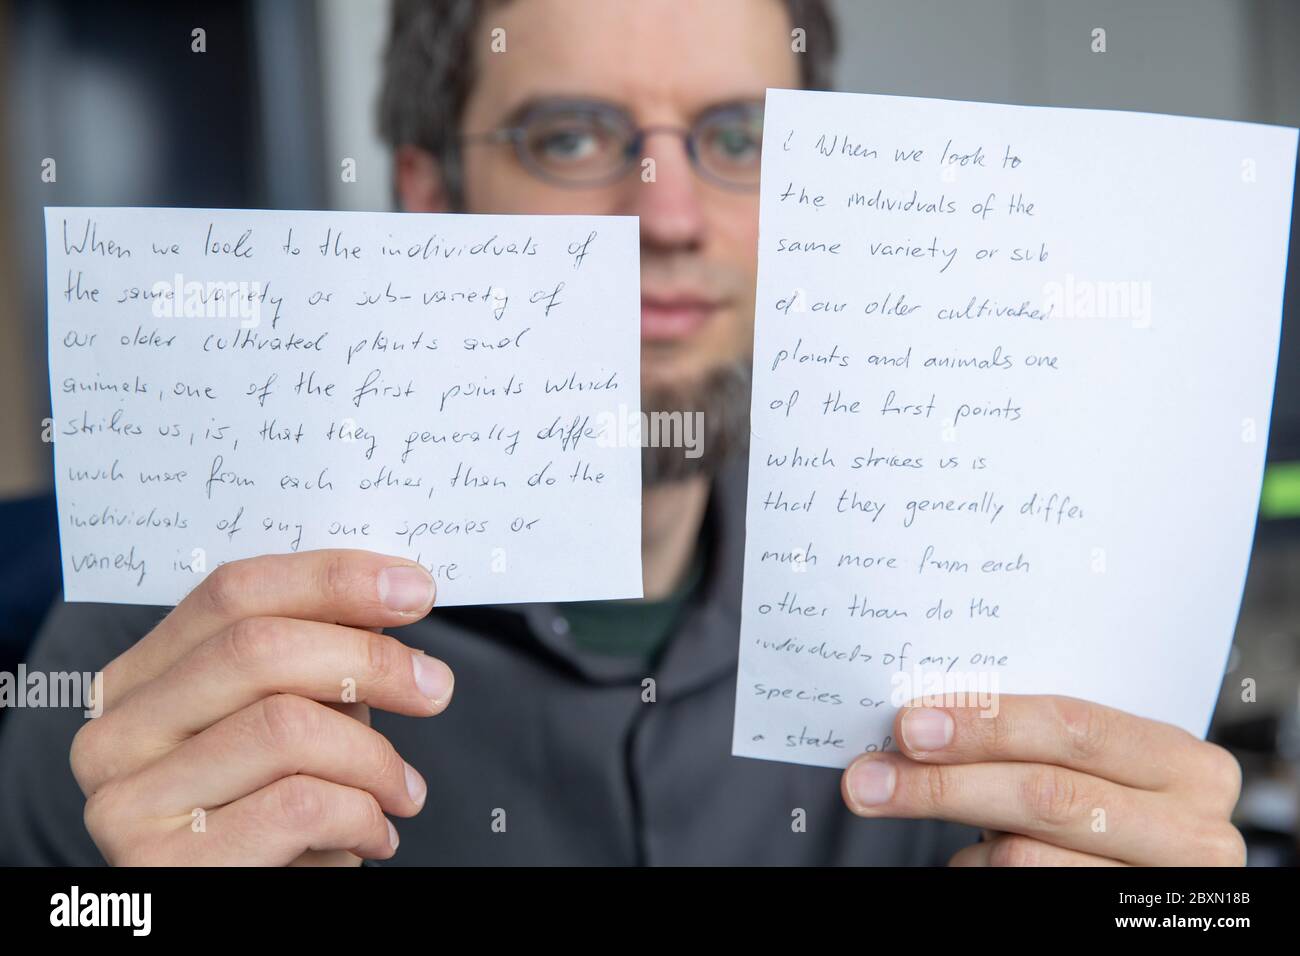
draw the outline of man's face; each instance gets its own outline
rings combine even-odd
[[[621,107],[638,127],[686,127],[711,108],[742,102],[762,102],[766,87],[798,87],[799,74],[785,8],[778,0],[655,0],[651,2],[573,2],[569,0],[515,0],[486,14],[480,31],[505,30],[506,52],[490,53],[485,40],[478,56],[476,84],[467,103],[461,133],[476,134],[509,126],[522,106],[557,100],[594,100]],[[644,181],[640,162],[614,183],[576,188],[548,183],[527,171],[508,142],[466,144],[463,187],[466,212],[497,213],[636,215],[640,217],[642,286],[642,380],[649,407],[656,392],[687,397],[714,372],[747,361],[752,348],[758,214],[758,190],[734,190],[706,180],[694,171],[681,136],[660,132],[647,136],[641,154],[654,160],[654,181]]]

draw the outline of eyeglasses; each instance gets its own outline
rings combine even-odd
[[[539,179],[563,187],[588,187],[609,185],[623,178],[638,162],[648,135],[670,132],[683,138],[690,162],[702,178],[728,189],[751,190],[759,185],[763,114],[762,102],[744,102],[721,105],[705,110],[686,128],[670,126],[639,127],[625,110],[604,102],[579,100],[545,100],[526,108],[509,127],[462,137],[463,142],[511,142],[522,166]]]

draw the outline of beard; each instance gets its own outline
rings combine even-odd
[[[642,474],[643,488],[698,477],[713,478],[726,462],[747,450],[750,430],[751,366],[748,359],[740,359],[712,370],[700,378],[688,382],[654,385],[643,390],[642,411],[649,423],[648,432],[642,439]],[[656,429],[655,420],[665,423]],[[676,429],[668,429],[668,423],[674,423]]]

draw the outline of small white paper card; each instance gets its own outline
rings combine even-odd
[[[222,562],[262,554],[345,546],[404,556],[425,564],[438,581],[438,605],[640,597],[640,447],[619,439],[622,420],[639,421],[639,251],[637,221],[629,217],[421,215],[393,213],[125,208],[46,208],[49,351],[56,475],[65,595],[68,600],[173,605]]]
[[[925,695],[994,712],[998,693],[1066,694],[1205,733],[1214,707],[1237,616],[1257,510],[1275,375],[1297,141],[1295,129],[1152,114],[1000,105],[885,96],[769,90],[765,118],[743,615],[733,746],[735,755],[841,768],[865,751],[893,749],[892,722],[899,704]]]

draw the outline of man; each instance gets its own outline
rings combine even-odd
[[[104,667],[105,715],[85,723],[72,711],[15,712],[0,739],[0,853],[17,862],[138,864],[436,863],[731,864],[1240,864],[1243,842],[1227,820],[1239,789],[1239,770],[1227,753],[1174,728],[1070,699],[1008,696],[993,719],[954,708],[905,707],[894,727],[902,752],[865,755],[844,773],[730,757],[743,543],[745,406],[756,266],[759,108],[766,88],[821,84],[833,36],[821,0],[661,0],[646,2],[404,0],[395,6],[381,124],[395,151],[396,191],[405,210],[639,215],[642,241],[642,375],[647,409],[704,411],[706,456],[692,460],[671,449],[647,453],[643,516],[644,602],[434,610],[434,582],[413,562],[359,551],[262,557],[217,568],[176,610],[62,604],[55,609],[29,666],[53,671]],[[352,676],[360,704],[338,704],[340,678]]]

